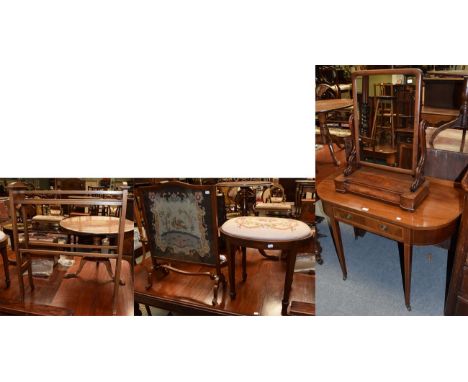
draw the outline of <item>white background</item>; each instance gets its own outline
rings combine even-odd
[[[431,2],[390,1],[386,7],[375,1],[175,1],[59,1],[0,2],[0,177],[188,177],[308,177],[314,175],[314,64],[468,64],[465,31],[466,5],[458,1]],[[449,380],[462,373],[466,361],[461,343],[466,342],[466,318],[341,317],[291,318],[92,318],[2,318],[0,334],[0,380],[129,380],[304,380],[337,381]]]

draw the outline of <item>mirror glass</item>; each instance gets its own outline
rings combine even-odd
[[[359,123],[356,127],[359,133],[360,155],[360,161],[369,162],[392,167],[399,167],[405,169],[412,169],[412,161],[414,146],[414,136],[417,132],[415,121],[415,95],[416,89],[414,77],[400,74],[389,74],[385,75],[371,75],[364,77],[357,77],[356,82]]]

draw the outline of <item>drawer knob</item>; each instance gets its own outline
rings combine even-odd
[[[350,214],[346,214],[345,218],[349,220],[352,220],[352,217],[354,217]]]
[[[388,226],[384,224],[380,224],[379,227],[382,231],[388,231]]]

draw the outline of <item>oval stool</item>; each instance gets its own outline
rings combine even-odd
[[[0,251],[3,262],[4,271],[6,284],[6,288],[9,288],[10,284],[9,263],[8,257],[7,256],[7,252],[8,236],[2,231],[0,231]]]
[[[286,218],[247,216],[243,216],[228,220],[222,226],[220,231],[226,241],[228,262],[229,281],[230,295],[233,300],[236,296],[235,281],[235,247],[254,248],[261,250],[276,249],[282,250],[287,252],[287,263],[283,296],[282,303],[282,315],[286,315],[289,304],[289,299],[293,277],[296,258],[298,250],[307,245],[313,236],[311,229],[308,225],[298,220]]]

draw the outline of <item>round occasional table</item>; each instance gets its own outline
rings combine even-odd
[[[277,249],[287,252],[285,282],[282,303],[282,315],[286,315],[289,304],[289,298],[292,284],[297,253],[300,249],[304,248],[313,239],[313,235],[312,231],[308,225],[298,220],[286,218],[244,216],[231,219],[224,223],[221,228],[221,233],[226,240],[227,248],[229,281],[230,295],[233,300],[236,296],[235,281],[235,256],[237,247],[248,248],[255,248],[260,250]],[[244,273],[242,276],[243,282],[246,279],[245,264],[243,264]]]
[[[13,228],[13,223],[10,223],[2,225],[3,232],[9,236],[11,249],[14,251],[15,249],[14,243]],[[24,233],[24,224],[22,223],[17,223],[18,233]],[[32,224],[30,223],[29,222],[27,226],[28,230],[32,230]]]
[[[4,232],[0,231],[0,250],[1,256],[3,260],[4,273],[5,275],[6,288],[9,288],[10,284],[9,263],[9,261],[7,255],[7,251],[8,237]]]
[[[353,99],[330,99],[328,100],[317,100],[315,103],[316,112],[318,116],[320,130],[320,134],[322,139],[322,143],[328,146],[331,155],[334,162],[337,167],[341,164],[336,157],[334,152],[333,143],[328,127],[326,123],[327,115],[329,112],[347,108],[353,105]]]
[[[64,219],[60,221],[60,226],[66,231],[77,236],[89,236],[93,237],[94,243],[100,245],[102,239],[108,237],[116,236],[118,233],[119,223],[120,219],[118,217],[100,216],[72,216]],[[111,278],[114,279],[111,266],[109,259],[91,258],[83,257],[76,273],[69,273],[64,277],[68,278],[77,277],[83,268],[86,261],[103,262]],[[125,233],[130,232],[134,230],[134,222],[129,220],[125,220]]]

